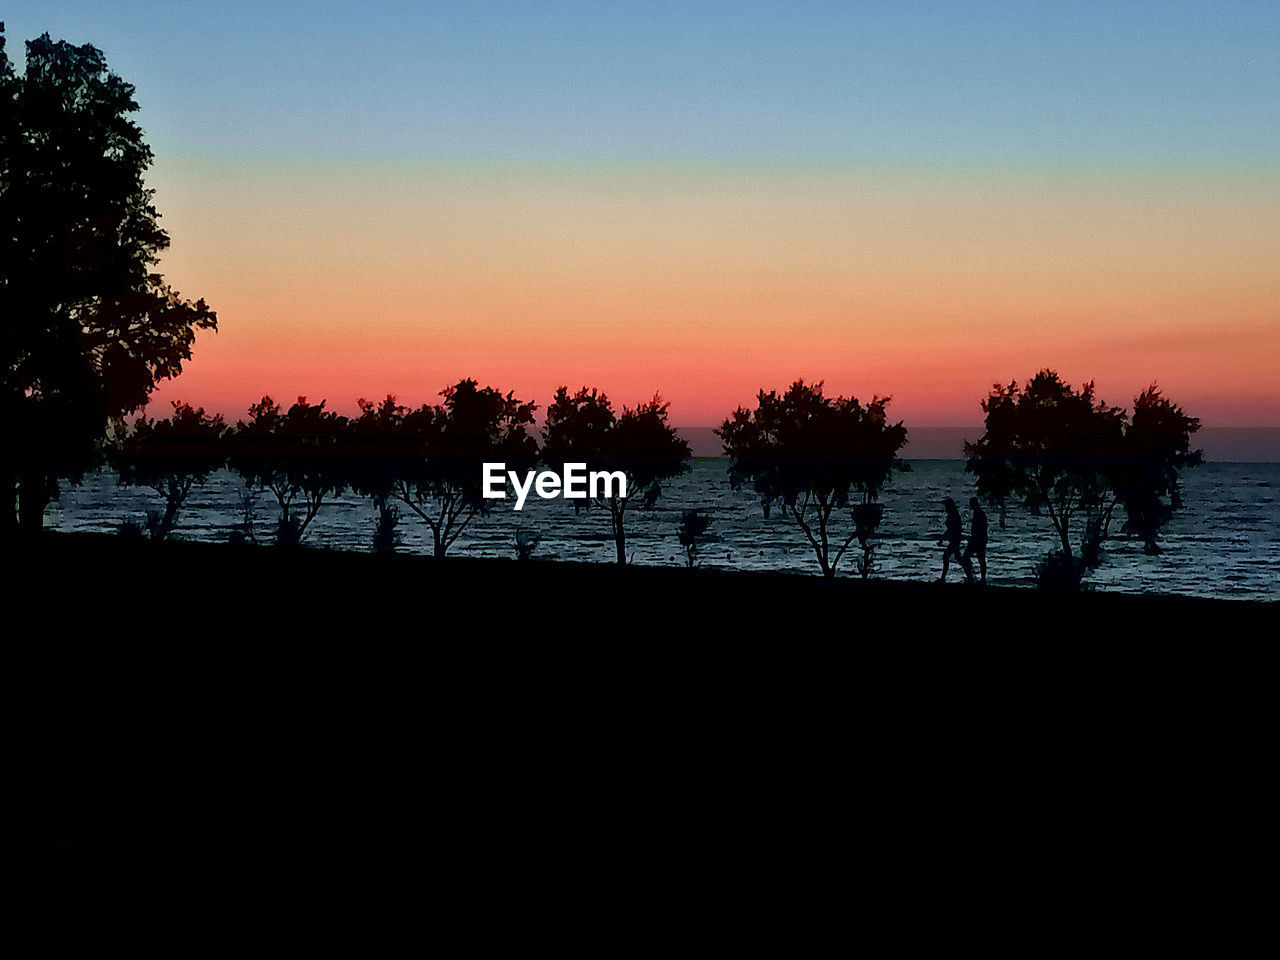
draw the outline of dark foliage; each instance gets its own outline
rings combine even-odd
[[[626,478],[627,497],[616,495],[598,498],[609,510],[617,564],[626,564],[625,512],[630,501],[639,496],[644,507],[652,507],[661,493],[660,482],[683,473],[691,454],[689,446],[668,423],[668,405],[657,396],[633,409],[625,407],[620,417],[615,414],[607,396],[595,389],[582,388],[572,395],[561,385],[549,407],[543,433],[542,461],[559,470],[566,463],[585,463],[587,471],[621,472]]]
[[[442,556],[476,517],[489,513],[493,502],[482,497],[482,463],[505,462],[508,469],[528,469],[536,460],[536,441],[527,433],[537,406],[490,387],[480,388],[475,380],[466,379],[442,391],[443,403],[410,410],[389,397],[377,404],[360,399],[361,416],[352,422],[347,452],[346,475],[354,490],[370,497],[399,500],[431,529],[435,556]]]
[[[527,528],[521,527],[516,529],[514,536],[516,555],[519,560],[531,560],[541,538],[536,532]]]
[[[201,484],[226,462],[226,451],[221,442],[227,428],[221,415],[208,416],[203,409],[175,401],[169,418],[159,420],[140,417],[111,452],[122,485],[149,487],[164,499],[163,513],[149,515],[148,527],[153,538],[160,540],[168,536],[176,526],[178,513],[194,485]]]
[[[890,424],[885,413],[889,398],[874,397],[865,407],[855,398],[827,398],[821,386],[797,381],[784,393],[759,391],[756,410],[738,409],[717,431],[730,458],[730,480],[735,489],[749,482],[758,494],[767,514],[774,502],[800,527],[815,553],[824,577],[831,577],[855,538],[864,549],[860,568],[864,577],[869,576],[875,536],[883,511],[872,508],[893,472],[908,469],[898,455],[908,436],[902,423]],[[837,529],[839,512],[849,509],[852,529],[846,533]]]
[[[0,531],[39,531],[45,506],[62,476],[76,482],[93,461],[110,422],[143,406],[157,382],[177,375],[190,355],[196,330],[216,328],[216,316],[203,301],[187,302],[167,286],[155,268],[158,255],[170,244],[143,178],[153,156],[131,114],[138,109],[132,86],[110,72],[100,50],[53,41],[47,34],[26,44],[26,75],[18,77],[0,46],[0,414],[7,425],[9,449],[0,468]]]
[[[691,569],[697,566],[698,560],[698,548],[701,537],[705,534],[711,523],[711,519],[696,509],[684,512],[677,533],[678,541],[685,550],[686,560],[686,566]]]
[[[117,531],[119,536],[128,540],[142,540],[144,533],[144,527],[135,520],[131,519],[125,519],[118,524]]]
[[[1199,429],[1199,419],[1188,417],[1181,408],[1164,397],[1153,384],[1135,399],[1134,411],[1126,433],[1126,456],[1112,478],[1118,497],[1126,512],[1125,530],[1141,538],[1148,555],[1160,552],[1157,540],[1159,532],[1181,506],[1180,471],[1203,463],[1202,451],[1191,450],[1191,435]]]
[[[1081,589],[1089,565],[1084,558],[1069,555],[1060,550],[1052,550],[1033,566],[1036,585],[1043,590],[1054,592],[1071,592]]]
[[[308,404],[305,397],[300,397],[287,411],[269,397],[265,396],[249,408],[249,419],[238,423],[229,436],[229,464],[241,477],[248,492],[267,491],[274,497],[279,511],[275,527],[277,542],[285,546],[299,542],[318,513],[325,498],[341,491],[347,484],[343,442],[347,429],[347,419],[324,410],[324,402]],[[251,525],[250,507],[246,506],[246,523]]]
[[[864,579],[868,579],[872,571],[874,555],[879,527],[883,517],[883,504],[871,502],[857,503],[851,508],[851,518],[854,524],[854,536],[862,553],[855,558],[859,575]]]
[[[1156,552],[1158,531],[1180,504],[1179,471],[1201,463],[1201,453],[1190,450],[1191,436],[1200,425],[1152,386],[1135,400],[1134,417],[1097,399],[1091,381],[1076,391],[1051,370],[1042,370],[1022,388],[1016,383],[997,385],[983,404],[987,428],[978,442],[966,443],[967,471],[974,474],[980,497],[1001,508],[1014,498],[1035,514],[1047,513],[1059,538],[1058,557],[1046,560],[1041,578],[1061,586],[1101,562],[1102,545],[1110,535],[1114,509],[1121,505],[1127,514],[1126,529],[1142,537],[1147,553]]]

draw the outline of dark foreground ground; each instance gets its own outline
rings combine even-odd
[[[412,948],[586,953],[757,950],[908,956],[1216,955],[1235,947],[1272,901],[1255,870],[1271,870],[1275,605],[1107,595],[1048,597],[1032,592],[676,570],[361,555],[52,535],[13,554],[5,586],[7,677],[15,697],[9,788],[26,801],[39,864],[31,879],[46,940],[171,948],[294,949],[312,943],[379,952],[405,935]]]

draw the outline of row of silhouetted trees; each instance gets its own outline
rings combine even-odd
[[[624,473],[627,492],[600,489],[599,504],[608,509],[619,563],[625,563],[625,515],[630,503],[656,501],[662,481],[683,471],[691,451],[668,422],[667,405],[659,399],[617,412],[606,395],[596,390],[558,390],[546,414],[540,445],[533,432],[535,404],[465,379],[441,392],[441,402],[409,408],[389,397],[378,403],[360,400],[358,417],[343,417],[301,397],[287,410],[267,396],[250,407],[247,418],[231,426],[218,416],[179,402],[166,420],[139,418],[109,449],[124,484],[150,487],[163,498],[163,508],[150,518],[151,535],[161,539],[171,533],[191,488],[225,464],[243,479],[246,501],[263,494],[275,507],[276,542],[299,542],[327,499],[347,489],[372,499],[378,509],[374,545],[389,548],[399,516],[406,512],[430,528],[435,556],[444,556],[463,531],[496,503],[483,497],[483,463],[500,461],[521,474],[539,463],[558,468],[567,462],[585,463],[588,469]],[[247,517],[244,531],[252,536],[253,524]]]
[[[286,409],[265,397],[236,425],[181,403],[164,419],[124,420],[144,407],[159,382],[180,375],[199,331],[216,329],[216,315],[203,300],[188,301],[165,283],[155,264],[169,243],[144,177],[153,155],[133,117],[134,87],[110,71],[100,50],[41,37],[26,43],[25,72],[12,68],[0,23],[0,420],[6,425],[6,446],[0,462],[0,540],[40,533],[46,507],[62,480],[76,482],[108,450],[125,483],[151,487],[164,499],[149,525],[156,538],[169,535],[192,488],[225,463],[244,479],[247,516],[254,496],[274,502],[276,540],[296,543],[336,491],[353,489],[378,503],[377,545],[390,547],[401,507],[429,527],[439,556],[491,505],[480,496],[481,461],[503,460],[511,468],[574,462],[627,474],[629,497],[606,498],[619,562],[625,559],[625,518],[631,501],[654,502],[664,480],[684,470],[690,449],[668,423],[666,406],[658,400],[618,412],[598,390],[557,391],[538,437],[533,434],[534,405],[466,379],[443,392],[442,402],[409,409],[388,398],[347,419],[301,399]],[[1152,388],[1136,398],[1132,412],[1100,402],[1089,384],[1077,391],[1045,370],[1026,383],[998,386],[984,402],[985,432],[966,449],[980,496],[1002,510],[1019,505],[1051,519],[1057,545],[1045,568],[1069,583],[1098,561],[1100,545],[1117,529],[1139,537],[1154,553],[1160,529],[1179,507],[1179,473],[1200,461],[1189,440],[1199,424]],[[767,512],[775,507],[804,533],[825,576],[851,554],[864,577],[871,569],[885,483],[900,469],[906,428],[886,418],[887,399],[827,398],[821,386],[798,381],[783,393],[761,391],[754,409],[738,409],[720,427],[733,485],[750,484]],[[707,518],[688,514],[679,534],[691,561]]]
[[[598,389],[557,390],[539,433],[534,426],[535,404],[466,379],[442,391],[440,403],[408,408],[390,397],[376,404],[361,399],[359,416],[346,418],[301,398],[286,410],[266,396],[236,425],[181,403],[166,420],[140,418],[109,447],[122,483],[150,487],[164,500],[148,521],[152,536],[162,539],[174,530],[189,491],[225,465],[241,476],[246,504],[262,494],[273,504],[276,542],[299,542],[327,499],[347,489],[370,498],[377,507],[374,546],[391,549],[400,517],[406,512],[430,528],[435,556],[444,556],[459,536],[496,504],[482,496],[483,463],[498,461],[521,473],[540,464],[557,470],[569,461],[627,476],[627,497],[614,490],[595,498],[608,512],[619,564],[626,560],[626,514],[631,503],[654,504],[664,481],[685,471],[691,450],[668,421],[667,405],[659,399],[619,412]],[[1042,371],[1024,385],[997,386],[983,403],[985,431],[965,448],[979,496],[1003,513],[1013,505],[1049,517],[1058,545],[1044,565],[1048,581],[1074,585],[1099,560],[1101,544],[1116,530],[1141,538],[1148,552],[1156,552],[1159,531],[1180,505],[1179,474],[1201,460],[1190,444],[1198,423],[1153,387],[1136,397],[1132,412],[1097,401],[1092,383],[1076,391],[1051,371]],[[864,578],[870,574],[883,508],[879,498],[894,472],[909,469],[900,456],[908,430],[887,417],[888,398],[827,397],[821,385],[796,381],[784,393],[760,391],[754,409],[738,408],[719,428],[732,486],[753,488],[766,515],[775,508],[802,532],[824,576],[833,576],[847,555]],[[692,558],[706,519],[686,517],[680,538]],[[246,507],[245,533],[254,537],[251,512]]]

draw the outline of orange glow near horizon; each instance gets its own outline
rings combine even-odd
[[[763,388],[781,388],[797,377],[825,381],[831,393],[893,395],[892,414],[911,425],[969,425],[980,421],[979,401],[995,381],[1022,380],[1048,365],[1074,383],[1093,378],[1105,400],[1125,404],[1152,380],[1206,424],[1280,425],[1279,185],[1267,171],[950,172],[731,167],[702,164],[481,164],[368,166],[176,160],[159,164],[152,181],[174,243],[161,270],[186,297],[204,296],[218,312],[220,331],[200,337],[185,374],[157,390],[150,413],[179,398],[237,417],[264,392],[284,402],[300,394],[350,413],[357,398],[395,394],[407,404],[432,400],[442,387],[467,375],[544,405],[558,384],[600,386],[620,407],[662,393],[678,425],[711,425]]]

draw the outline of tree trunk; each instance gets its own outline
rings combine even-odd
[[[305,533],[311,522],[315,519],[322,504],[322,498],[311,499],[309,496],[306,500],[306,508],[303,521],[298,531],[299,541]]]
[[[155,539],[161,541],[165,540],[172,531],[176,525],[176,516],[182,501],[169,498],[166,502],[166,507],[158,528]]]
[[[830,579],[834,578],[834,567],[830,563],[830,547],[827,526],[829,511],[825,496],[818,497],[819,508],[818,517],[819,537],[821,548],[819,556],[820,565],[824,578]]]
[[[611,500],[610,505],[613,530],[616,549],[616,561],[618,565],[626,566],[626,555],[625,551],[626,545],[622,509]]]
[[[445,557],[447,549],[444,539],[440,532],[433,530],[433,556],[438,559]]]
[[[1060,536],[1060,540],[1064,557],[1068,559],[1073,559],[1073,554],[1070,543],[1066,523],[1056,525]]]

